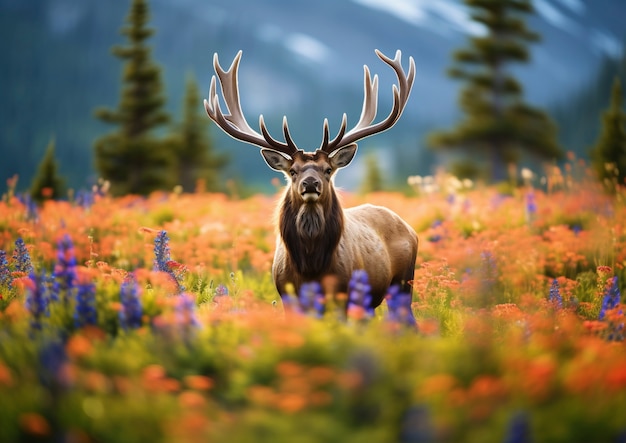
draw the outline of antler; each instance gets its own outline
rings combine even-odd
[[[377,74],[371,79],[369,68],[364,65],[364,99],[362,111],[359,121],[355,127],[346,133],[347,117],[344,112],[341,125],[337,135],[333,140],[329,140],[329,130],[328,119],[324,121],[323,140],[319,149],[330,154],[341,148],[364,138],[386,130],[392,127],[400,117],[406,105],[415,78],[415,64],[413,58],[409,56],[409,70],[406,76],[401,63],[401,50],[397,51],[393,60],[376,50],[377,56],[384,62],[393,68],[397,76],[399,84],[393,86],[393,107],[390,114],[383,120],[378,123],[371,125],[377,114],[378,82]]]
[[[239,97],[238,82],[238,68],[242,53],[241,49],[237,54],[228,70],[224,71],[219,63],[218,54],[214,54],[213,62],[214,68],[219,80],[224,101],[230,114],[224,114],[220,107],[216,84],[216,77],[212,76],[209,94],[209,100],[204,99],[204,107],[209,117],[223,130],[233,138],[264,148],[282,153],[292,157],[298,150],[290,135],[286,117],[283,118],[283,131],[286,143],[277,141],[268,133],[262,114],[259,118],[259,123],[262,134],[260,134],[249,126],[243,114]]]

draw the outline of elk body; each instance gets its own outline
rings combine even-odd
[[[222,69],[215,53],[214,66],[229,114],[224,114],[220,107],[215,75],[211,82],[209,97],[204,103],[207,114],[222,129],[234,138],[260,147],[262,156],[270,168],[284,173],[288,182],[278,209],[278,236],[272,271],[275,284],[280,295],[285,294],[287,284],[293,284],[297,292],[303,283],[320,280],[329,274],[337,278],[336,291],[347,292],[349,281],[354,270],[365,270],[369,277],[373,308],[381,303],[390,285],[400,284],[403,291],[410,293],[418,247],[418,239],[414,230],[395,213],[386,208],[367,204],[347,209],[342,208],[333,184],[335,172],[351,163],[357,151],[356,141],[388,129],[396,123],[406,105],[415,75],[414,61],[411,57],[408,76],[401,66],[399,50],[393,60],[376,51],[379,58],[394,69],[400,84],[392,88],[394,101],[391,113],[382,121],[372,124],[377,114],[378,78],[370,78],[369,68],[365,66],[365,96],[360,120],[354,128],[346,132],[347,118],[345,113],[336,138],[330,139],[328,121],[324,120],[322,145],[312,153],[297,148],[290,135],[286,116],[283,120],[284,143],[271,137],[261,115],[259,119],[261,133],[252,129],[246,121],[240,106],[237,72],[241,56],[240,50],[227,72]]]

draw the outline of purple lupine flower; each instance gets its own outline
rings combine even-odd
[[[85,209],[90,209],[93,205],[95,200],[93,191],[86,190],[82,189],[77,192],[75,200],[76,203],[81,206]]]
[[[27,211],[26,216],[27,220],[32,221],[37,221],[39,217],[38,216],[37,202],[27,193],[23,194],[17,195],[19,201],[25,206]]]
[[[606,316],[606,311],[616,308],[620,304],[621,296],[618,283],[618,277],[614,276],[610,285],[606,290],[599,315],[599,320],[604,320]],[[624,323],[616,323],[610,320],[609,326],[605,332],[606,339],[610,341],[620,341],[624,340]],[[618,313],[622,314],[621,308]]]
[[[618,277],[614,276],[610,285],[605,292],[601,308],[599,315],[599,319],[601,320],[605,319],[606,311],[615,308],[618,304],[620,302],[621,296],[618,284]]]
[[[188,340],[195,329],[201,327],[196,314],[196,305],[194,297],[191,294],[183,293],[178,296],[178,300],[175,309],[176,319],[176,323],[184,340]]]
[[[141,327],[142,323],[142,317],[143,313],[142,306],[138,293],[138,286],[134,278],[131,276],[122,283],[120,290],[120,300],[122,307],[119,313],[119,318],[122,328],[127,329],[135,329]]]
[[[180,282],[184,268],[178,272],[175,272],[172,265],[173,263],[170,256],[169,239],[166,230],[161,230],[158,234],[154,241],[154,252],[155,256],[154,265],[154,270],[164,272],[170,275],[176,284],[178,289],[178,293],[181,293],[185,288]]]
[[[222,297],[227,296],[229,295],[229,291],[227,287],[226,286],[222,284],[218,284],[218,285],[215,290],[215,296],[218,297]]]
[[[26,246],[22,238],[18,238],[15,242],[15,248],[13,254],[13,260],[15,268],[15,271],[23,273],[26,275],[30,274],[34,269],[31,262],[31,258]]]
[[[12,284],[12,278],[8,263],[7,257],[6,255],[6,251],[0,249],[0,285],[5,287],[11,290]]]
[[[530,425],[528,415],[525,413],[521,412],[515,414],[511,419],[509,423],[507,433],[504,442],[507,443],[531,443],[530,429]]]
[[[348,311],[351,306],[357,306],[363,308],[368,316],[374,316],[374,309],[371,305],[371,286],[369,285],[369,281],[367,273],[365,270],[354,270],[348,288],[349,293],[348,302]]]
[[[66,372],[63,370],[68,360],[64,343],[60,340],[56,339],[54,340],[46,340],[39,350],[38,357],[38,366],[37,370],[39,379],[45,387],[52,388],[53,393],[56,388],[65,388],[69,386],[70,382],[67,377]]]
[[[526,212],[527,219],[531,219],[537,211],[537,207],[534,192],[530,191],[528,192],[527,192],[525,196],[526,204],[525,208]]]
[[[401,424],[399,438],[399,442],[406,443],[429,443],[434,442],[436,433],[431,414],[427,406],[421,405],[411,405],[405,412]]]
[[[76,303],[74,313],[74,323],[77,328],[80,328],[89,325],[97,325],[97,314],[95,292],[95,284],[91,282],[79,282],[77,286],[76,297]]]
[[[30,322],[32,330],[41,330],[41,321],[43,317],[49,316],[49,302],[46,283],[46,276],[44,271],[38,275],[32,270],[29,275],[29,283],[27,286],[27,293],[25,303],[26,308],[32,316]]]
[[[168,262],[171,260],[170,255],[170,249],[168,244],[169,238],[165,230],[161,230],[157,235],[154,241],[154,253],[155,257],[154,264],[154,269],[160,271],[165,272],[169,272]]]
[[[51,299],[56,301],[60,299],[60,295],[63,294],[63,302],[67,304],[72,297],[72,292],[76,285],[77,277],[77,262],[74,250],[74,245],[69,235],[65,234],[58,242],[57,247],[57,260],[54,267],[54,282]]]
[[[412,300],[412,296],[413,295],[401,292],[399,285],[394,285],[389,288],[386,298],[388,309],[387,318],[391,321],[400,324],[415,327],[417,323],[411,308]]]
[[[436,232],[428,237],[427,240],[434,243],[439,242],[443,237],[440,232],[442,230],[438,229],[442,226],[442,220],[436,219],[431,225],[431,229],[435,230]]]
[[[552,282],[549,293],[549,300],[557,309],[561,309],[563,306],[563,301],[562,297],[560,293],[559,286],[557,279],[554,279]]]
[[[281,300],[283,304],[284,310],[287,311],[291,312],[296,311],[296,312],[300,309],[299,304],[298,298],[294,295],[290,293],[285,293],[281,295]]]
[[[326,311],[326,296],[323,292],[320,286],[320,291],[316,292],[313,302],[313,308],[318,318],[323,318]]]
[[[301,312],[306,313],[314,311],[318,317],[322,317],[324,313],[324,301],[325,297],[319,282],[313,281],[314,282],[305,283],[301,286],[298,295],[299,305]]]

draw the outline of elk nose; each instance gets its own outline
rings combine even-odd
[[[319,194],[319,190],[320,184],[319,180],[312,178],[308,178],[304,180],[303,180],[301,184],[302,193],[304,194],[311,193],[315,193]]]

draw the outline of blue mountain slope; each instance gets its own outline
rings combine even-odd
[[[344,111],[352,125],[358,120],[362,101],[363,63],[380,76],[380,115],[387,113],[390,106],[393,74],[374,54],[375,47],[390,55],[401,48],[407,67],[409,55],[414,57],[417,67],[416,83],[405,114],[393,130],[360,143],[366,149],[375,147],[402,154],[401,163],[391,155],[383,162],[401,175],[424,170],[422,139],[427,130],[449,126],[457,116],[456,104],[458,85],[446,77],[452,51],[464,45],[468,36],[482,31],[468,19],[467,12],[459,0],[318,0],[314,2],[287,0],[151,0],[152,24],[158,31],[152,42],[155,58],[164,69],[168,107],[175,116],[180,108],[185,72],[194,71],[202,89],[207,91],[212,73],[212,54],[218,51],[222,65],[229,65],[239,48],[245,51],[240,69],[242,105],[253,127],[263,113],[273,134],[279,135],[282,116],[287,114],[294,140],[305,149],[315,149],[321,140],[323,118],[329,118],[332,130],[337,130]],[[90,117],[95,106],[116,106],[121,66],[109,53],[111,45],[124,42],[118,32],[127,13],[128,2],[89,2],[70,0],[19,2],[0,0],[5,61],[13,69],[0,73],[0,104],[10,116],[10,128],[3,128],[0,149],[3,158],[18,148],[27,154],[2,163],[0,173],[6,177],[17,171],[28,182],[51,134],[55,135],[59,157],[73,152],[71,165],[60,165],[74,187],[85,184],[91,165],[92,140],[109,129]],[[530,27],[542,35],[542,42],[531,46],[532,63],[514,68],[524,85],[528,102],[544,106],[563,101],[591,78],[604,57],[621,55],[625,29],[626,3],[622,0],[534,0],[537,13],[530,21]],[[233,165],[228,175],[252,176],[267,184],[270,177],[254,148],[228,139],[206,119],[219,146],[232,152]],[[348,177],[349,186],[359,177]],[[358,176],[358,163],[352,173]]]

